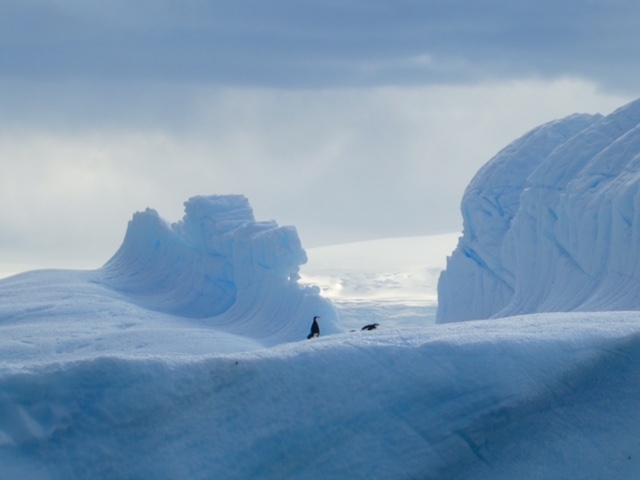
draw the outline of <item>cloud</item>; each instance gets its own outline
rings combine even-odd
[[[353,86],[412,85],[458,82],[466,83],[495,78],[524,78],[534,75],[544,78],[567,76],[587,78],[608,88],[634,90],[639,67],[633,60],[640,37],[637,23],[640,13],[640,5],[630,0],[556,2],[549,0],[518,2],[503,0],[441,0],[421,2],[410,0],[353,2],[276,0],[271,2],[240,0],[229,2],[158,0],[122,1],[27,0],[20,2],[3,2],[0,6],[0,44],[4,46],[0,74],[4,79],[109,79],[120,81],[200,82],[214,85],[316,88]]]
[[[633,59],[640,35],[636,26],[640,5],[629,0],[559,2],[516,2],[489,0],[378,1],[294,0],[213,2],[202,0],[11,0],[0,3],[0,223],[0,265],[18,261],[51,266],[99,265],[117,249],[132,212],[152,206],[171,221],[181,217],[182,201],[195,194],[240,193],[247,194],[259,217],[297,226],[305,246],[376,237],[445,232],[460,228],[458,204],[464,188],[477,169],[503,146],[537,124],[578,111],[606,113],[638,95],[636,81],[640,67]]]
[[[39,107],[42,117],[29,116],[16,126],[9,118],[0,118],[0,224],[0,264],[19,261],[42,266],[99,266],[117,250],[132,212],[151,206],[171,222],[182,217],[182,202],[193,195],[235,193],[247,194],[259,220],[272,219],[298,228],[305,247],[370,238],[450,232],[461,228],[459,200],[474,172],[502,147],[537,124],[579,111],[607,113],[630,99],[598,92],[593,84],[565,78],[554,82],[530,81],[467,86],[387,87],[361,89],[298,90],[197,87],[164,103],[159,100],[175,95],[174,87],[154,90],[154,97],[162,104],[150,110],[164,114],[146,117],[151,98],[130,96],[118,100],[129,105],[130,115],[92,121],[87,113],[56,123],[50,120],[68,114],[63,96],[79,107],[85,100],[91,113],[110,112],[111,96],[63,89]]]

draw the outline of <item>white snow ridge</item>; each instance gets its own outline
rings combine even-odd
[[[640,173],[640,101],[605,116],[577,115],[539,127],[504,149],[477,174],[463,198],[464,233],[439,282],[438,324],[419,319],[433,310],[436,271],[443,267],[446,254],[412,255],[416,248],[453,248],[449,234],[432,241],[396,239],[322,248],[305,281],[319,280],[351,324],[344,330],[332,304],[321,296],[319,287],[299,283],[299,268],[308,260],[294,228],[255,220],[247,199],[240,195],[195,197],[186,202],[184,220],[170,225],[151,209],[134,215],[120,249],[102,268],[91,271],[50,270],[28,272],[0,280],[0,480],[173,479],[366,479],[485,480],[640,479],[640,297],[638,259],[640,232],[638,177]],[[320,316],[320,338],[306,339],[314,316]],[[373,321],[381,325],[370,332],[357,327]]]

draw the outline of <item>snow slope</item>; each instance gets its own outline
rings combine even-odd
[[[640,258],[637,247],[640,237],[640,100],[624,106],[607,116],[574,115],[539,127],[506,147],[481,169],[466,190],[462,202],[464,232],[440,279],[438,289],[439,302],[437,320],[443,322],[499,317],[532,312],[632,310],[640,309]]]
[[[316,478],[531,479],[633,479],[640,473],[640,412],[636,407],[640,392],[640,313],[554,314],[397,330],[347,333],[257,351],[223,355],[167,352],[155,355],[122,354],[111,350],[72,361],[49,361],[46,355],[24,356],[22,364],[0,367],[0,478],[40,479],[131,478],[176,479]]]

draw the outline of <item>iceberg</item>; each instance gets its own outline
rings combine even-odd
[[[180,329],[198,337],[183,340],[210,352],[265,347],[306,338],[314,316],[320,315],[322,334],[342,332],[337,313],[330,302],[321,296],[319,287],[298,284],[300,268],[308,259],[294,227],[277,225],[275,221],[256,222],[247,199],[243,195],[194,196],[185,203],[185,215],[181,221],[169,224],[152,209],[136,213],[130,221],[121,247],[102,268],[91,271],[50,270],[26,272],[1,281],[0,323],[19,320],[22,327],[49,322],[52,316],[65,319],[65,327],[74,322],[90,323],[101,332],[103,342],[110,338],[120,351],[129,343],[122,336],[133,327],[149,329],[150,340],[162,329],[180,328],[190,324],[194,329]],[[64,349],[66,353],[86,349],[86,340],[78,339],[77,346]],[[162,346],[149,340],[146,349],[162,351]],[[133,347],[140,353],[146,348]],[[86,333],[92,339],[95,331]]]
[[[640,310],[640,256],[636,247],[640,238],[640,99],[620,108],[607,116],[578,114],[540,126],[503,149],[478,172],[467,188],[462,199],[463,233],[439,280],[437,321],[441,323],[501,317],[540,312]]]
[[[291,226],[278,226],[275,221],[256,222],[248,200],[242,195],[198,196],[186,201],[184,219],[170,226],[151,209],[135,214],[129,225],[122,246],[98,273],[98,281],[108,287],[126,295],[136,303],[149,309],[189,318],[208,318],[209,324],[240,335],[277,343],[304,339],[314,316],[322,316],[323,332],[329,334],[341,331],[337,315],[330,302],[319,295],[319,288],[299,285],[299,267],[308,261],[295,228]]]

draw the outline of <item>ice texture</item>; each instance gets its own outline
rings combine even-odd
[[[480,170],[467,188],[462,201],[463,233],[439,280],[437,321],[441,323],[498,317],[537,312],[636,310],[640,308],[640,258],[638,249],[640,238],[640,99],[620,108],[609,115],[574,115],[538,127],[503,149]]]
[[[20,369],[0,365],[0,478],[34,480],[105,479],[317,479],[340,478],[385,479],[395,478],[446,479],[636,479],[640,470],[640,412],[637,407],[640,390],[640,312],[627,312],[613,316],[609,313],[565,313],[430,326],[416,329],[346,333],[244,353],[182,357],[165,351],[161,356],[122,356],[113,349],[81,360],[37,365],[26,356]]]

